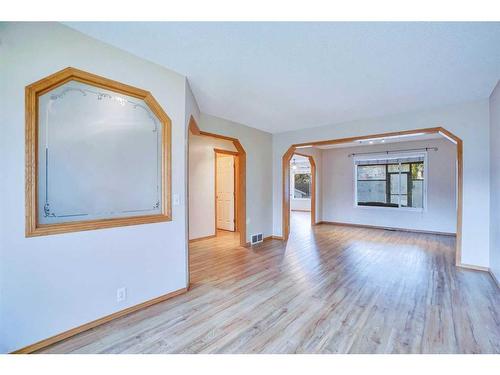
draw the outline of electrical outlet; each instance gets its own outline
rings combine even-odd
[[[127,291],[125,287],[121,288],[118,288],[116,294],[116,298],[117,302],[122,302],[126,300],[127,296]]]

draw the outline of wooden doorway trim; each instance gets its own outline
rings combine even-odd
[[[214,148],[214,199],[215,203],[214,210],[214,223],[215,231],[214,235],[216,235],[218,230],[217,225],[217,155],[219,154],[232,156],[234,161],[234,182],[233,180],[234,188],[234,231],[232,232],[238,231],[238,211],[236,202],[237,202],[239,194],[238,188],[239,184],[238,183],[239,179],[238,174],[239,169],[239,165],[238,161],[239,157],[238,152],[221,149]]]
[[[194,135],[211,137],[231,141],[236,149],[237,158],[236,158],[236,171],[237,181],[235,187],[238,193],[235,200],[237,216],[236,227],[239,233],[240,241],[240,246],[246,246],[246,152],[238,139],[222,135],[201,131],[198,126],[195,119],[191,116],[189,123],[189,129]],[[189,205],[188,207],[188,216],[189,214]]]
[[[346,143],[350,143],[355,141],[393,136],[417,134],[440,134],[452,142],[456,144],[457,150],[457,209],[456,232],[456,257],[455,261],[457,266],[468,267],[461,262],[462,245],[462,226],[463,204],[463,143],[462,139],[442,127],[436,127],[432,128],[427,128],[404,131],[373,134],[362,136],[343,138],[328,140],[310,142],[291,145],[282,158],[282,236],[284,240],[288,239],[290,228],[290,161],[297,148],[309,146],[319,146]]]
[[[295,151],[292,155],[291,157],[293,157],[293,155],[297,155],[305,157],[309,160],[310,165],[311,169],[311,205],[310,209],[311,215],[311,226],[313,226],[317,223],[316,216],[316,165],[313,156],[301,153]]]

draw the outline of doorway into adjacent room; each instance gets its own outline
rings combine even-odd
[[[234,248],[247,245],[246,230],[246,152],[238,139],[218,134],[201,131],[192,116],[189,123],[188,154],[188,233],[189,243],[188,284],[191,284],[191,277],[202,276],[206,273],[192,275],[192,262],[198,263],[191,253],[191,248],[197,248],[204,254],[210,254],[227,247]]]
[[[312,157],[305,155],[294,153],[290,161],[290,208],[291,230],[294,232],[309,232],[311,228],[312,206],[312,199],[314,194],[313,183],[313,161],[311,162]]]
[[[221,230],[234,232],[236,229],[236,207],[235,203],[236,199],[236,176],[235,172],[237,153],[225,150],[215,149],[215,221],[217,230]]]
[[[319,223],[405,231],[438,235],[455,236],[455,262],[457,266],[470,267],[461,261],[462,227],[463,173],[463,143],[461,139],[442,127],[435,127],[353,137],[294,144],[283,154],[282,161],[282,233],[284,240],[288,240],[293,220],[291,207],[293,188],[291,177],[293,168],[292,163],[298,150],[309,153],[311,149],[319,149],[321,153],[321,179],[323,187],[321,197]],[[341,198],[333,201],[328,189],[331,181],[344,181]],[[425,167],[429,153],[440,150],[430,141],[439,139],[446,142],[439,157],[429,163],[430,167]],[[341,149],[344,156],[336,159],[331,149]],[[332,202],[336,202],[337,211],[331,210]],[[427,190],[428,181],[433,182]],[[367,151],[359,149],[369,147]],[[325,204],[325,197],[330,200]],[[324,210],[329,205],[330,211]],[[427,224],[427,228],[421,224]],[[435,229],[438,223],[439,229]]]

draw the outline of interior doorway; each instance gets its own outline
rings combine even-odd
[[[462,218],[463,196],[463,141],[457,136],[442,127],[435,127],[433,128],[428,128],[375,134],[328,140],[326,140],[295,144],[291,145],[282,158],[282,235],[284,240],[288,239],[290,232],[290,162],[298,149],[303,149],[313,147],[321,148],[326,146],[365,142],[371,143],[375,140],[413,136],[425,136],[431,134],[437,134],[456,145],[456,164],[455,162],[456,173],[456,239],[455,243],[456,251],[455,257],[457,266],[473,268],[466,264],[462,263],[461,255],[462,239]]]
[[[285,184],[283,193],[287,195],[285,200],[288,204],[283,206],[283,222],[289,223],[288,224],[285,240],[288,239],[290,218],[293,210],[300,218],[300,222],[299,226],[303,227],[305,222],[309,222],[311,227],[316,224],[316,164],[313,156],[301,152],[297,152],[295,148],[291,148],[284,157],[283,162],[283,178],[287,180]],[[306,159],[307,169],[299,167],[298,159],[299,157],[303,164]],[[292,196],[297,196],[295,208],[290,203],[292,200]],[[300,186],[295,192],[295,177]],[[305,202],[300,200],[306,195],[309,197]],[[309,176],[298,176],[301,174],[309,174]],[[307,214],[305,210],[310,210]],[[304,216],[308,216],[306,221]],[[307,173],[300,173],[301,171]]]
[[[216,230],[221,230],[234,232],[236,229],[237,216],[236,207],[236,196],[237,190],[236,185],[236,172],[235,174],[237,153],[225,150],[215,149],[215,205],[215,222]]]
[[[217,167],[216,158],[217,154],[232,156],[233,174],[233,199],[225,209],[229,208],[229,221],[233,220],[233,225],[228,227],[232,229],[233,233],[239,240],[240,246],[247,246],[246,229],[246,153],[239,139],[200,130],[194,118],[191,116],[189,124],[188,163],[188,236],[189,242],[199,241],[215,237],[219,234],[217,227],[217,216],[216,171]],[[231,234],[226,230],[225,234]],[[233,213],[231,218],[231,210]]]
[[[291,222],[291,232],[303,233],[305,231],[309,231],[313,224],[312,217],[312,202],[315,195],[315,174],[313,170],[314,160],[311,156],[298,153],[294,153],[290,161],[290,186],[289,195],[290,204],[289,206]]]
[[[193,245],[215,249],[219,246],[243,246],[247,246],[246,229],[246,153],[239,139],[200,130],[194,118],[191,115],[189,123],[188,149],[187,156],[188,171],[187,232],[187,238],[189,242],[187,249],[188,254],[187,273],[187,285],[191,284],[191,265],[192,259],[190,250]],[[217,228],[217,208],[216,182],[217,154],[231,156],[233,169],[233,198],[228,210],[233,212],[233,226],[228,228],[233,230],[221,230]]]

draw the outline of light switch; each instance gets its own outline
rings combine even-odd
[[[178,194],[173,194],[173,205],[178,206],[180,203],[180,198]]]
[[[126,300],[127,296],[127,289],[124,287],[117,289],[116,298],[117,302],[122,302]]]

